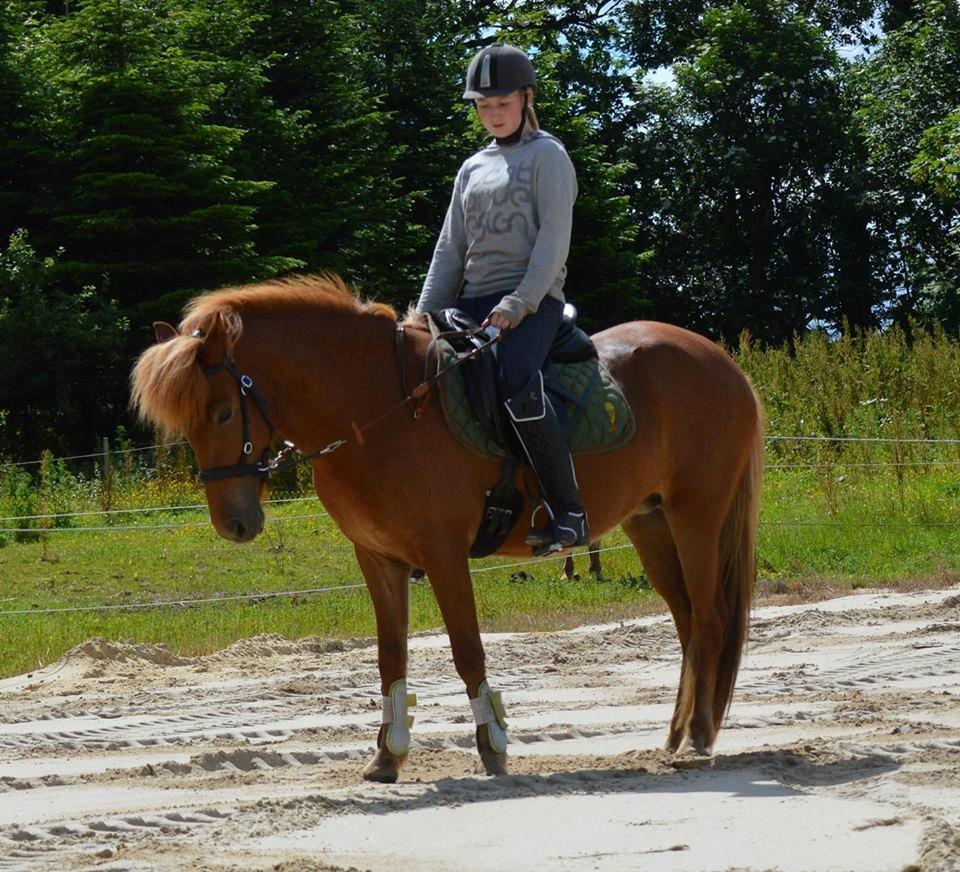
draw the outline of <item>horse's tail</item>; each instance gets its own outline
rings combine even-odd
[[[757,423],[747,464],[742,474],[721,532],[720,543],[720,581],[729,612],[718,668],[714,700],[714,723],[718,729],[729,707],[749,626],[749,618],[756,575],[756,549],[760,491],[763,466],[764,427],[762,407],[759,399],[754,391],[757,414]]]

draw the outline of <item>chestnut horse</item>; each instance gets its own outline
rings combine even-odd
[[[222,537],[246,543],[262,532],[264,483],[250,458],[265,457],[272,437],[280,433],[307,454],[327,445],[343,447],[312,460],[315,491],[331,517],[352,543],[375,608],[384,713],[375,755],[362,774],[369,780],[395,781],[409,749],[406,687],[409,574],[412,565],[426,570],[447,628],[455,664],[474,709],[478,750],[487,773],[506,772],[506,736],[502,702],[489,688],[467,554],[482,517],[485,491],[498,480],[499,467],[464,450],[447,429],[439,401],[428,402],[416,421],[400,401],[424,371],[430,336],[414,316],[408,319],[403,352],[408,385],[402,386],[395,339],[398,316],[386,305],[361,301],[337,278],[327,275],[291,277],[203,294],[189,304],[179,329],[157,322],[157,342],[142,354],[132,374],[132,401],[142,417],[167,434],[184,434],[196,453],[213,526]],[[680,682],[666,747],[709,755],[731,697],[746,636],[755,572],[755,545],[762,452],[761,405],[745,375],[722,349],[697,334],[662,323],[633,321],[594,335],[601,361],[621,386],[637,420],[635,436],[616,451],[576,456],[575,469],[594,540],[620,525],[636,548],[650,581],[672,611],[683,654]],[[524,517],[498,553],[529,556]],[[399,402],[400,406],[358,440],[355,425],[372,421]]]

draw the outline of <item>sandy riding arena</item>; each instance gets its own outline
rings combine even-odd
[[[672,759],[661,751],[677,685],[679,658],[675,632],[665,616],[551,634],[498,634],[486,636],[489,675],[504,694],[510,722],[512,775],[498,779],[474,774],[473,722],[442,633],[412,639],[410,684],[419,696],[411,757],[398,785],[363,784],[358,773],[371,754],[380,712],[374,645],[258,637],[207,657],[182,660],[163,647],[89,642],[42,671],[0,682],[0,869],[119,869],[626,870],[960,870],[960,588],[915,593],[871,592],[812,604],[758,608],[734,704],[711,763]]]

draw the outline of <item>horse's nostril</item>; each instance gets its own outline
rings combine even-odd
[[[239,539],[243,538],[246,532],[246,528],[242,522],[237,519],[231,519],[229,526],[234,538]]]

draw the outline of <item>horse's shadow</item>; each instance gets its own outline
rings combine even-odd
[[[771,750],[727,755],[709,761],[697,762],[674,769],[633,767],[621,768],[588,768],[542,774],[517,774],[491,778],[478,776],[445,777],[430,783],[427,789],[412,795],[399,790],[384,798],[372,797],[363,802],[364,812],[383,814],[471,803],[535,797],[590,796],[636,794],[719,794],[731,798],[782,799],[804,795],[804,788],[834,786],[874,777],[897,770],[900,764],[884,755],[867,755],[821,762],[792,751]]]

